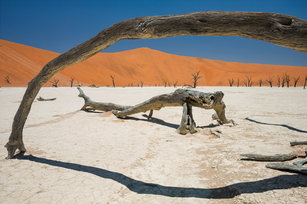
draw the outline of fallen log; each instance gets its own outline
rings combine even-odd
[[[287,171],[296,172],[300,173],[305,174],[307,175],[307,168],[298,166],[298,165],[291,164],[283,162],[278,162],[280,163],[270,163],[266,164],[266,167],[269,168],[278,170],[282,170]]]
[[[53,101],[57,99],[55,98],[51,98],[47,99],[49,98],[45,99],[40,96],[38,96],[40,97],[36,99],[39,101]]]
[[[301,145],[307,145],[307,141],[293,141],[295,142],[290,142],[291,147],[292,146]]]
[[[81,110],[88,111],[102,110],[103,111],[120,110],[124,110],[131,107],[132,106],[124,106],[112,103],[96,102],[92,101],[88,96],[86,96],[80,87],[77,87],[78,91],[79,89],[79,94],[78,96],[84,99],[84,104]]]
[[[226,106],[222,100],[224,94],[220,91],[212,93],[205,93],[193,90],[183,89],[178,89],[171,93],[159,95],[152,98],[134,106],[124,106],[112,103],[108,103],[96,102],[92,101],[88,96],[86,96],[80,87],[78,87],[79,93],[80,91],[79,97],[83,98],[85,102],[81,110],[99,110],[108,111],[112,110],[112,112],[116,117],[120,118],[124,118],[129,115],[131,115],[142,112],[150,111],[148,119],[152,117],[153,113],[153,110],[159,110],[164,107],[173,106],[183,106],[183,112],[181,122],[179,128],[175,131],[181,134],[185,134],[189,131],[191,133],[197,132],[196,124],[193,118],[192,110],[192,106],[201,108],[206,109],[214,109],[216,112],[213,117],[213,118],[218,120],[220,124],[224,124],[231,123],[236,126],[236,124],[231,118],[230,120],[226,118],[225,111]]]
[[[248,159],[252,159],[258,161],[284,161],[291,160],[295,158],[297,158],[297,154],[284,154],[268,155],[252,154],[241,154],[242,157],[247,157]]]

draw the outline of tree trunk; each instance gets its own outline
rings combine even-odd
[[[239,36],[252,39],[261,40],[273,43],[277,45],[287,47],[297,51],[307,53],[307,21],[296,17],[276,13],[230,12],[209,11],[205,12],[200,12],[178,15],[143,17],[134,18],[119,22],[105,29],[92,38],[57,57],[44,66],[38,75],[33,78],[29,83],[20,105],[14,118],[11,135],[8,142],[5,146],[8,151],[8,160],[14,156],[16,149],[18,149],[22,152],[26,151],[23,142],[22,136],[24,126],[34,100],[41,87],[59,71],[68,66],[74,65],[87,59],[116,42],[125,39],[141,39],[162,38],[187,35],[234,36]]]
[[[193,133],[197,132],[195,121],[194,122],[192,111],[192,106],[194,106],[206,109],[214,109],[216,112],[214,119],[216,119],[221,123],[228,123],[232,122],[235,126],[237,124],[232,120],[228,120],[225,115],[225,106],[222,100],[223,96],[222,92],[209,93],[205,93],[197,91],[184,89],[178,89],[171,93],[159,95],[152,98],[134,106],[122,106],[117,104],[109,103],[104,103],[91,101],[89,97],[84,94],[80,87],[78,89],[80,93],[78,96],[84,98],[85,102],[84,106],[80,109],[85,110],[100,110],[107,111],[111,110],[116,117],[120,118],[124,118],[129,115],[131,115],[142,112],[150,111],[148,118],[152,117],[153,110],[159,110],[164,107],[171,106],[183,106],[183,110],[182,119],[179,127],[176,131],[181,134],[185,134],[189,131]]]

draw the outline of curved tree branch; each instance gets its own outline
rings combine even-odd
[[[143,17],[129,19],[115,24],[105,29],[92,38],[57,57],[44,66],[37,76],[34,77],[29,83],[18,110],[14,118],[12,130],[9,141],[5,146],[8,151],[8,159],[14,156],[16,149],[18,149],[22,152],[26,151],[22,138],[22,134],[24,125],[31,108],[31,106],[41,87],[59,71],[67,67],[78,63],[87,59],[116,42],[125,39],[141,39],[162,38],[187,35],[232,36],[237,36],[270,42],[280,46],[288,47],[297,51],[307,53],[307,21],[291,16],[273,13],[232,12],[206,11],[208,12],[200,12],[178,15]]]

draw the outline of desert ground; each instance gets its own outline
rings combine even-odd
[[[34,101],[24,129],[24,141],[27,151],[24,156],[18,159],[6,160],[7,152],[4,146],[9,138],[13,119],[26,88],[0,88],[0,143],[2,147],[0,151],[0,203],[194,203],[307,203],[307,175],[269,169],[264,166],[269,162],[243,160],[240,154],[251,153],[269,155],[295,153],[300,157],[295,160],[304,158],[306,145],[290,147],[290,141],[307,141],[307,89],[302,88],[237,87],[218,87],[206,86],[195,89],[204,92],[224,91],[227,117],[236,121],[237,127],[229,124],[220,125],[210,117],[215,111],[194,108],[192,112],[198,128],[198,133],[182,135],[175,132],[181,121],[182,107],[167,107],[153,113],[153,119],[147,120],[147,113],[139,113],[123,119],[119,119],[109,112],[98,111],[92,112],[81,111],[84,100],[78,97],[77,87],[43,87],[38,95],[44,98],[58,98],[54,101]],[[94,101],[118,103],[124,105],[136,105],[156,95],[173,92],[176,88],[168,87],[118,87],[114,88],[104,87],[96,88],[82,87],[83,91]],[[212,134],[210,129],[224,132],[220,138]]]

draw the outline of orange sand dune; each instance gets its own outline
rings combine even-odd
[[[233,62],[229,62],[199,58],[174,55],[147,48],[138,48],[140,49],[131,50],[115,53],[100,53],[85,61],[73,66],[68,67],[55,75],[51,81],[54,79],[60,79],[59,86],[70,86],[70,79],[74,78],[76,86],[78,81],[84,85],[89,85],[93,84],[100,86],[112,85],[111,75],[115,76],[115,80],[116,86],[127,86],[133,84],[134,87],[143,82],[145,86],[164,86],[165,80],[168,84],[172,84],[178,81],[178,87],[187,84],[192,84],[192,78],[191,74],[200,71],[201,78],[198,85],[203,86],[229,86],[228,79],[234,79],[236,86],[238,77],[240,80],[240,86],[243,86],[243,82],[247,76],[252,78],[254,86],[259,85],[260,78],[264,81],[270,77],[273,77],[273,85],[277,85],[277,76],[282,76],[286,71],[291,77],[290,85],[293,85],[293,77],[301,76],[298,85],[304,84],[303,78],[307,72],[307,67],[253,64]],[[60,54],[36,48],[3,40],[0,40],[0,86],[27,86],[27,83],[40,71],[43,66]],[[4,76],[9,76],[11,84],[6,83]],[[51,86],[51,83],[46,83],[45,86]],[[269,85],[265,81],[263,85]]]

